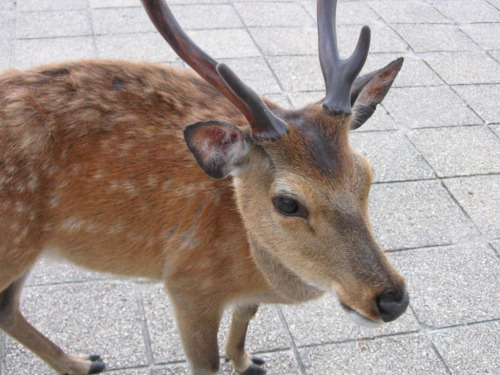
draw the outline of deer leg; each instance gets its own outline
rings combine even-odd
[[[100,360],[99,356],[90,356],[82,357],[69,355],[65,353],[36,329],[25,319],[20,310],[20,296],[23,285],[28,273],[16,280],[0,293],[0,328],[5,332],[18,341],[37,355],[60,374],[75,375],[83,375],[100,373],[104,370],[105,366]]]
[[[177,324],[184,350],[190,366],[192,375],[208,375],[217,374],[219,367],[219,355],[217,337],[218,330],[222,313],[222,306],[216,303],[210,303],[204,304],[197,299],[196,301],[188,301],[184,298],[177,299],[171,295],[171,299],[174,305],[177,320]]]
[[[243,375],[261,375],[266,373],[266,370],[260,366],[264,364],[263,360],[257,357],[251,355],[245,351],[245,340],[249,322],[257,312],[258,306],[257,304],[253,304],[247,305],[236,306],[233,311],[231,325],[228,339],[226,345],[226,357],[231,360],[236,371]]]

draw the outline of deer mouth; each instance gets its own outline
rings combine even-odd
[[[353,309],[341,301],[340,302],[342,308],[346,311],[348,315],[353,321],[359,325],[366,327],[372,328],[376,328],[382,326],[384,322],[371,319]]]

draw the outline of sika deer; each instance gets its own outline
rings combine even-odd
[[[326,85],[326,99],[299,110],[286,110],[254,93],[225,66],[210,58],[185,35],[162,0],[142,0],[152,20],[173,48],[205,81],[193,72],[153,64],[116,61],[85,61],[49,65],[24,71],[8,70],[0,76],[0,327],[42,358],[60,374],[92,374],[105,370],[99,356],[78,357],[66,354],[27,322],[19,310],[20,292],[27,273],[44,250],[54,249],[67,259],[91,269],[162,280],[175,307],[177,323],[192,373],[197,375],[217,373],[219,364],[217,332],[222,312],[228,306],[235,307],[225,354],[242,374],[265,374],[261,360],[251,356],[243,350],[247,326],[260,303],[300,303],[334,291],[347,311],[360,323],[379,323],[394,320],[404,312],[409,302],[403,279],[393,270],[371,232],[367,201],[372,176],[368,162],[349,147],[348,131],[364,124],[387,93],[403,62],[400,58],[382,69],[357,78],[367,56],[371,31],[364,26],[354,54],[347,60],[339,60],[335,31],[335,1],[318,0],[319,54]]]

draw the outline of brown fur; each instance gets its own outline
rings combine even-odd
[[[251,366],[251,359],[243,347],[247,323],[261,302],[295,303],[319,297],[325,290],[336,290],[344,303],[373,320],[381,320],[374,299],[386,289],[404,287],[404,282],[389,265],[373,237],[368,220],[367,201],[371,175],[368,163],[349,148],[348,141],[349,117],[328,117],[319,105],[312,105],[300,111],[286,111],[268,102],[270,108],[288,124],[290,132],[282,138],[271,142],[252,142],[250,151],[238,175],[232,179],[214,180],[205,175],[186,146],[182,133],[183,126],[199,121],[218,120],[239,126],[249,139],[250,133],[244,117],[218,92],[192,72],[145,63],[109,61],[87,61],[50,65],[22,72],[11,69],[0,76],[0,292],[0,326],[39,355],[60,373],[86,374],[91,365],[90,360],[67,355],[25,323],[18,309],[19,293],[24,276],[45,250],[54,249],[73,262],[95,270],[163,280],[175,306],[180,333],[194,374],[211,374],[218,369],[217,330],[222,310],[229,305],[237,305],[226,352],[239,372]],[[272,198],[280,191],[293,192],[308,208],[308,219],[281,216],[273,207]]]

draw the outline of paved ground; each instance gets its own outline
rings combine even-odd
[[[400,320],[379,330],[362,329],[349,322],[334,300],[325,299],[297,307],[264,306],[251,326],[248,347],[268,360],[269,374],[500,374],[500,292],[499,288],[500,208],[500,0],[417,1],[411,0],[341,1],[338,16],[341,50],[346,53],[352,51],[361,23],[373,27],[372,49],[366,69],[378,68],[399,56],[405,56],[405,65],[383,105],[364,127],[352,134],[353,145],[372,160],[376,177],[371,196],[371,214],[376,234],[396,268],[407,278],[411,296],[411,308]],[[58,343],[72,351],[102,353],[113,374],[187,374],[168,301],[160,285],[141,280],[130,282],[69,267],[42,262],[35,270],[24,293],[23,308],[29,320]],[[226,61],[256,90],[291,108],[323,96],[323,83],[317,58],[314,1],[172,0],[173,11],[195,40],[217,59]],[[2,0],[0,7],[0,68],[24,68],[51,61],[96,57],[105,58],[142,59],[183,65],[152,28],[137,0]],[[1,374],[53,374],[44,364],[2,333],[0,344]],[[220,337],[227,333],[227,316]],[[222,373],[232,373],[225,364]]]

